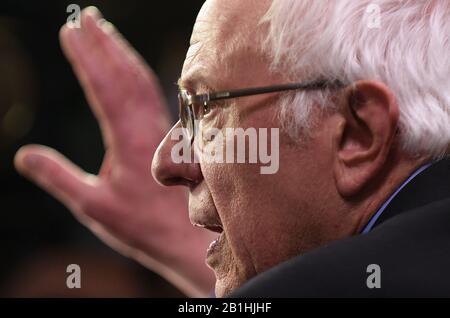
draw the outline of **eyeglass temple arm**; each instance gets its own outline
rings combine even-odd
[[[308,90],[316,90],[328,88],[338,88],[344,86],[342,82],[337,80],[335,81],[317,81],[306,83],[298,83],[278,85],[267,87],[259,87],[244,89],[237,90],[225,92],[219,92],[207,94],[197,95],[196,98],[199,102],[204,102],[234,98],[255,95],[265,94],[284,91],[301,89]]]

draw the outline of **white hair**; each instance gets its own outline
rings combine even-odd
[[[445,0],[273,0],[272,5],[261,21],[268,24],[268,36],[263,47],[269,50],[273,70],[287,75],[293,81],[312,80],[319,78],[336,79],[349,84],[362,79],[378,80],[386,84],[395,94],[400,110],[399,122],[401,143],[405,151],[414,154],[426,154],[438,158],[446,153],[450,144],[450,1]],[[310,110],[314,105],[319,104],[325,109],[334,103],[329,102],[330,90],[311,93],[299,93],[288,95],[282,99],[281,116],[284,125],[293,137],[308,127]]]

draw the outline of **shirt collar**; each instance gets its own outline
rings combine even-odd
[[[432,165],[434,163],[429,163],[424,165],[419,168],[404,181],[397,189],[383,204],[371,218],[367,224],[361,232],[361,234],[366,234],[371,231],[374,225],[378,219],[382,214],[388,206],[390,203],[405,186],[409,183],[417,176]]]

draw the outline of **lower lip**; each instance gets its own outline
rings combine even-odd
[[[223,236],[224,232],[222,232],[218,237],[217,239],[212,242],[211,243],[208,248],[207,250],[207,254],[206,259],[207,257],[207,262],[209,265],[213,265],[215,263],[214,261],[216,258],[220,253],[220,251],[224,243],[224,239]]]

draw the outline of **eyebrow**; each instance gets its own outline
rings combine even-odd
[[[197,94],[200,89],[204,89],[208,91],[215,91],[215,88],[211,85],[209,80],[201,73],[200,72],[196,72],[191,75],[189,75],[186,77],[180,77],[177,82],[176,85],[177,85],[179,89],[185,89],[192,90],[194,94],[195,93]]]
[[[179,89],[185,88],[190,86],[190,85],[186,83],[189,83],[189,80],[185,78],[180,77],[175,84],[176,85],[177,85]]]

